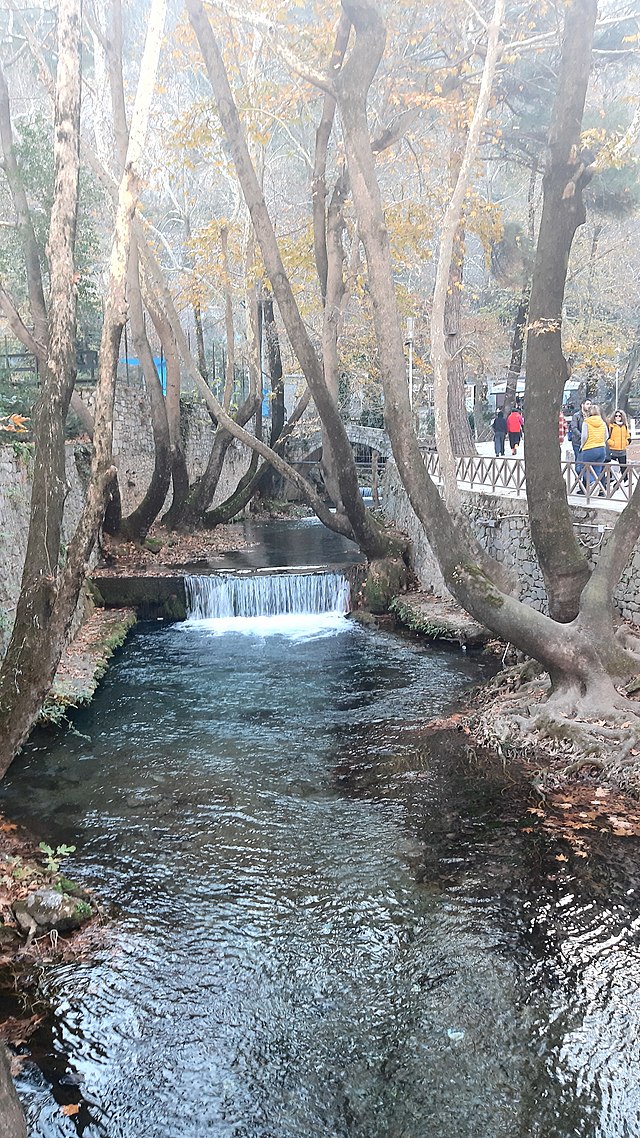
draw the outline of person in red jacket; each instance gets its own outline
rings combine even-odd
[[[520,411],[513,409],[507,418],[507,428],[512,456],[516,456],[518,447],[522,437],[524,425],[524,420]]]

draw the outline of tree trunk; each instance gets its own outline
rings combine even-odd
[[[146,305],[161,343],[165,360],[166,382],[165,408],[168,428],[172,467],[173,496],[171,506],[162,520],[165,525],[171,528],[174,518],[179,518],[189,492],[189,478],[182,434],[180,393],[181,389],[180,362],[176,342],[169,322],[150,287],[146,287],[145,294]]]
[[[464,222],[460,220],[454,234],[443,318],[444,347],[447,360],[448,418],[453,453],[456,457],[476,454],[475,442],[471,430],[466,402],[464,363],[462,355],[462,338],[460,333],[465,249],[465,237]],[[449,171],[450,189],[453,193],[461,169],[465,151],[463,126],[457,111],[452,131]]]
[[[283,371],[278,331],[274,315],[273,298],[264,294],[262,302],[262,314],[264,338],[267,355],[267,364],[271,393],[271,423],[270,444],[273,448],[283,430],[285,422],[285,408]]]
[[[54,145],[56,169],[56,192],[50,227],[51,302],[49,364],[43,383],[42,407],[36,421],[36,454],[27,558],[14,629],[0,675],[0,777],[4,773],[31,730],[58,665],[104,511],[107,489],[115,471],[111,464],[112,413],[119,344],[125,316],[126,269],[132,220],[137,201],[138,168],[143,148],[164,23],[165,0],[153,0],[134,111],[125,172],[121,182],[100,351],[100,374],[97,388],[91,480],[77,529],[68,547],[65,567],[57,574],[64,493],[59,477],[64,478],[64,419],[73,382],[75,362],[75,278],[73,252],[77,206],[80,94],[80,0],[60,0],[58,7],[58,56]],[[51,541],[51,528],[58,536],[55,551]]]
[[[462,338],[460,332],[461,308],[461,292],[463,280],[464,256],[464,229],[459,225],[455,237],[449,275],[449,283],[445,306],[443,325],[447,364],[448,415],[453,452],[456,457],[476,454],[475,444],[471,431],[466,400],[464,365],[462,354]]]
[[[27,1138],[25,1119],[11,1076],[9,1058],[6,1048],[0,1042],[0,1138]]]
[[[314,350],[297,307],[290,283],[286,275],[271,222],[249,154],[220,51],[200,0],[186,0],[189,17],[197,37],[241,186],[278,306],[290,340],[310,388],[318,413],[330,434],[341,497],[356,539],[368,556],[384,556],[391,544],[365,509],[360,495],[352,449],[345,429],[325,382],[321,364]],[[333,526],[340,519],[334,517]]]
[[[528,233],[529,247],[523,268],[521,293],[513,325],[510,362],[506,378],[504,407],[503,408],[506,418],[516,402],[517,392],[517,385],[522,369],[525,338],[531,291],[533,267],[533,256],[532,251],[535,241],[535,193],[538,170],[538,164],[535,160],[530,176],[527,199]]]
[[[481,134],[488,109],[494,73],[499,53],[499,33],[504,11],[505,0],[495,0],[494,12],[487,31],[487,44],[480,91],[457,174],[456,181],[441,227],[439,252],[431,315],[431,352],[434,380],[434,403],[435,433],[445,499],[450,508],[458,512],[460,508],[460,497],[457,480],[457,465],[450,434],[448,387],[448,355],[446,345],[445,316],[448,288],[457,232],[460,222],[464,197],[478,149]]]
[[[194,303],[193,310],[195,327],[198,362],[199,369],[204,379],[208,381],[208,368],[204,340],[202,321],[201,307],[199,303]]]
[[[628,405],[630,390],[640,368],[640,324],[636,330],[635,337],[628,355],[623,379],[618,391],[618,407],[626,412],[628,411]]]
[[[48,347],[46,364],[41,373],[41,392],[34,413],[35,454],[27,551],[13,631],[0,673],[0,778],[4,775],[17,750],[28,733],[50,684],[58,657],[58,637],[52,643],[48,638],[56,597],[64,504],[67,491],[65,468],[65,419],[75,380],[77,294],[75,284],[74,252],[78,204],[80,91],[81,85],[80,50],[81,0],[60,0],[58,11],[58,56],[54,125],[55,193],[50,225],[49,248],[51,278],[51,309],[46,336]]]
[[[155,459],[150,483],[142,500],[132,513],[121,521],[120,532],[127,540],[143,541],[150,527],[163,508],[171,480],[172,462],[169,428],[163,392],[144,324],[144,311],[140,286],[140,276],[139,259],[135,242],[132,242],[129,255],[128,280],[129,314],[134,348],[141,363],[150,407]]]
[[[550,155],[543,181],[543,207],[534,266],[534,274],[529,313],[525,401],[526,454],[533,460],[526,462],[526,483],[531,531],[548,595],[550,616],[565,623],[577,616],[580,595],[589,576],[588,563],[575,538],[561,469],[558,436],[558,418],[568,372],[561,341],[562,309],[569,254],[575,232],[585,219],[579,158],[580,131],[590,67],[592,38],[596,12],[596,0],[577,0],[566,9],[561,65],[549,143]]]

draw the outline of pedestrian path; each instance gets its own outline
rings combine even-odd
[[[504,498],[526,499],[526,486],[524,460],[524,442],[519,445],[517,457],[508,453],[496,458],[493,441],[476,443],[477,456],[458,458],[458,484],[460,489],[473,493],[483,493]],[[620,513],[625,507],[640,475],[640,467],[632,463],[628,464],[628,482],[623,482],[620,470],[615,462],[606,468],[601,480],[594,483],[592,492],[583,489],[573,461],[563,461],[562,465],[567,487],[567,499],[570,505]],[[431,453],[424,457],[429,472],[436,482],[440,482],[437,454]]]

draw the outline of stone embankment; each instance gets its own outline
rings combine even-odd
[[[31,486],[31,450],[30,445],[16,440],[0,444],[0,659],[8,643],[20,586],[28,533]],[[114,462],[118,468],[123,511],[126,515],[138,505],[147,489],[154,467],[154,447],[148,403],[143,387],[118,385],[114,415]],[[187,467],[192,480],[202,474],[209,455],[214,429],[203,403],[184,401],[182,408],[183,431],[186,442]],[[78,521],[84,498],[84,488],[90,455],[88,443],[69,441],[66,448],[66,476],[68,488],[63,527],[63,541],[67,543]],[[235,442],[229,447],[213,505],[226,498],[247,468],[249,457],[245,447]],[[82,392],[85,401],[91,406],[91,392]]]
[[[542,577],[531,538],[526,500],[503,498],[496,495],[462,492],[463,505],[474,532],[483,546],[499,562],[514,569],[520,583],[520,598],[534,608],[545,612],[546,596]],[[412,544],[412,566],[420,583],[420,588],[454,605],[424,531],[413,510],[398,477],[395,464],[390,460],[386,465],[382,490],[384,512],[390,522],[410,537]],[[601,549],[618,516],[609,510],[580,506],[570,506],[577,541],[583,547],[590,563],[595,566]],[[621,617],[640,626],[640,544],[634,551],[622,576],[614,597]]]

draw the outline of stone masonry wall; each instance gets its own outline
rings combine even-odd
[[[0,658],[8,641],[19,591],[27,540],[31,486],[30,459],[22,454],[22,448],[8,444],[0,445]],[[114,461],[118,467],[124,512],[128,513],[141,501],[151,476],[154,462],[153,439],[146,396],[140,387],[118,387],[114,415]],[[187,460],[191,480],[200,475],[205,467],[214,433],[213,425],[203,405],[186,403],[183,407]],[[64,518],[64,539],[68,540],[76,525],[83,502],[82,484],[76,466],[76,446],[70,441],[67,445],[66,470],[69,489]],[[245,448],[234,441],[229,448],[214,503],[223,500],[235,487],[248,466],[249,457]],[[92,395],[82,393],[90,406]]]
[[[462,495],[464,508],[470,519],[473,530],[483,547],[498,561],[515,568],[520,584],[520,597],[534,608],[545,612],[546,597],[541,574],[531,539],[526,500],[466,492]],[[383,488],[383,503],[386,516],[411,538],[413,549],[413,567],[424,589],[442,596],[449,596],[434,555],[402,486],[394,462],[388,462],[385,469]],[[618,515],[609,510],[574,506],[571,512],[578,541],[583,547],[592,566],[597,562],[598,553]],[[640,545],[635,550],[623,574],[615,595],[617,606],[622,616],[640,625]]]

